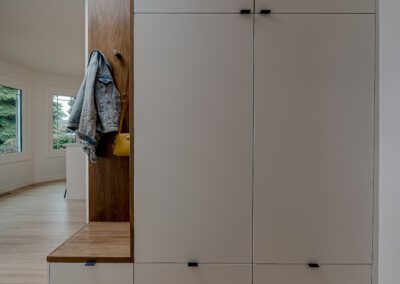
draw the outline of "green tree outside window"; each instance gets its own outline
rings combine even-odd
[[[53,103],[52,107],[53,111],[53,123],[52,127],[53,133],[53,150],[65,149],[67,144],[75,143],[75,133],[67,128],[67,124],[75,99],[74,97],[55,95],[53,95]]]
[[[21,116],[22,118],[21,109],[21,90],[18,89],[0,85],[0,155],[3,154],[22,152],[22,133]]]

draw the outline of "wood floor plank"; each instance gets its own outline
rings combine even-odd
[[[13,192],[12,194],[0,197],[0,284],[47,284],[47,263],[46,259],[47,255],[83,226],[85,222],[85,201],[67,200],[63,198],[65,187],[65,181],[49,183],[31,186]]]

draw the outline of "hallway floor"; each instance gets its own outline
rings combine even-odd
[[[7,196],[0,197],[0,284],[47,284],[47,267],[46,256],[60,244],[84,225],[85,215],[85,201],[67,200],[63,198],[65,187],[65,181],[59,181],[43,184],[30,186],[13,192]]]

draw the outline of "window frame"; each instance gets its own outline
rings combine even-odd
[[[47,124],[46,128],[45,150],[45,158],[58,158],[66,156],[66,149],[53,149],[53,96],[57,95],[58,96],[76,97],[76,90],[63,88],[51,87],[46,87],[45,90],[45,122]]]
[[[21,143],[22,151],[20,152],[14,153],[0,154],[0,164],[14,163],[19,162],[26,161],[31,159],[30,150],[30,123],[31,119],[29,119],[31,115],[28,107],[30,104],[30,96],[29,91],[30,87],[28,83],[10,78],[2,76],[0,76],[0,85],[8,87],[17,89],[21,91],[21,105],[20,109],[21,113],[21,118],[20,122],[21,128],[21,132],[17,134],[22,136],[22,145]]]

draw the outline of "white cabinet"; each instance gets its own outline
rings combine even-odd
[[[139,264],[135,266],[135,284],[197,284],[252,284],[252,265],[215,265],[205,264],[195,268],[191,268],[181,264]]]
[[[374,24],[375,15],[256,15],[255,24],[255,129],[254,180],[254,262],[259,263],[306,263],[313,260],[322,263],[355,263],[362,264],[371,263],[372,247],[374,136]]]
[[[167,0],[135,0],[134,7],[136,13],[239,13],[243,9],[253,9],[253,0]]]
[[[253,71],[253,18],[248,15],[160,15],[138,14],[134,16],[135,40],[134,67],[135,85],[134,119],[135,222],[135,262],[187,262],[191,260],[216,263],[251,263],[252,237],[252,137],[253,103],[252,99]]]
[[[87,266],[83,263],[49,263],[49,284],[108,284],[112,283],[125,284],[133,284],[133,263],[99,263],[94,266]]]
[[[371,266],[367,265],[323,265],[319,268],[310,268],[304,265],[255,265],[254,270],[254,284],[371,284]]]
[[[373,231],[373,197],[375,141],[375,4],[373,0],[256,0],[256,13],[261,9],[272,9],[272,14],[237,14],[238,10],[247,8],[244,1],[188,1],[138,1],[134,18],[135,53],[134,68],[135,226],[135,258],[137,265],[136,284],[167,283],[247,283],[252,277],[241,271],[254,262],[254,284],[368,284],[371,278]],[[188,268],[183,264],[192,261],[200,263],[198,268]],[[311,262],[322,264],[320,268],[312,269],[305,265]]]
[[[375,13],[375,0],[255,0],[255,12],[258,13],[262,9],[270,9],[274,13]]]
[[[66,173],[67,195],[67,199],[71,199],[86,200],[86,160],[87,158],[80,144],[68,144],[66,151]]]

